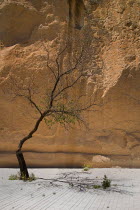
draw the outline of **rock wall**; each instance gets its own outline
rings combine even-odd
[[[43,122],[35,136],[25,144],[24,149],[28,166],[49,167],[80,167],[85,164],[89,164],[94,167],[110,167],[114,166],[129,167],[140,167],[140,0],[134,0],[59,0],[55,1],[51,0],[33,0],[29,1],[23,0],[4,0],[0,2],[0,84],[1,88],[0,93],[0,163],[1,167],[17,166],[17,161],[14,153],[17,147],[19,141],[33,126],[35,121],[36,115],[33,110],[25,100],[19,99],[15,101],[5,88],[9,88],[11,74],[15,78],[18,76],[25,78],[35,74],[38,79],[36,81],[40,87],[39,92],[43,91],[42,84],[46,84],[42,74],[46,67],[45,61],[43,57],[45,53],[42,43],[47,44],[52,55],[55,55],[58,44],[63,42],[67,37],[72,39],[72,46],[78,47],[82,43],[88,43],[87,54],[89,53],[85,67],[88,71],[88,78],[81,86],[83,90],[87,90],[91,92],[97,92],[98,100],[102,101],[102,105],[90,113],[87,113],[86,120],[90,128],[88,131],[83,128],[78,128],[65,130],[59,126],[54,126],[50,131]]]

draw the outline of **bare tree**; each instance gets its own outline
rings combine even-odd
[[[31,138],[32,138],[35,133],[38,129],[40,125],[43,120],[46,122],[47,126],[51,126],[55,123],[60,123],[62,126],[67,127],[67,125],[71,125],[77,122],[86,124],[82,118],[81,113],[90,109],[91,106],[96,105],[93,100],[88,98],[85,104],[81,104],[81,98],[83,102],[83,96],[86,100],[88,95],[84,94],[76,95],[71,93],[73,88],[77,88],[80,82],[83,77],[87,77],[86,71],[84,68],[84,51],[82,48],[78,54],[78,52],[72,56],[72,60],[70,61],[68,49],[67,45],[57,54],[54,60],[53,65],[50,61],[50,54],[46,46],[42,44],[46,54],[45,56],[46,62],[46,69],[50,71],[51,85],[47,88],[45,96],[44,95],[45,101],[44,106],[40,108],[40,102],[35,100],[34,95],[39,93],[35,90],[37,90],[34,80],[34,74],[26,84],[24,79],[21,85],[16,79],[11,77],[12,90],[14,94],[14,97],[21,97],[27,100],[30,104],[38,113],[38,117],[33,128],[24,138],[20,140],[16,154],[18,161],[20,169],[21,179],[23,176],[29,179],[29,175],[24,157],[22,152],[22,148],[25,142]],[[63,61],[63,55],[65,58],[67,54],[67,62]],[[66,98],[66,94],[69,95],[69,99]]]

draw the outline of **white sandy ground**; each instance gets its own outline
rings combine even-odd
[[[48,179],[62,177],[67,177],[71,180],[71,177],[76,177],[80,180],[84,178],[87,180],[87,178],[93,178],[95,184],[101,183],[103,176],[106,174],[108,178],[112,180],[111,186],[112,187],[106,190],[100,189],[80,189],[80,187],[76,188],[71,187],[70,185],[66,183],[56,182],[50,183],[50,181],[37,179],[37,180],[32,182],[14,181],[8,180],[9,175],[17,173],[18,169],[0,169],[0,210],[43,210],[47,209],[52,210],[89,210],[102,210],[106,209],[115,210],[140,210],[140,169],[132,169],[112,168],[108,169],[106,168],[104,169],[91,169],[87,172],[84,173],[82,169],[30,169],[29,172],[33,172],[36,176]]]

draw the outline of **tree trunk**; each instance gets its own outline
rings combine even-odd
[[[49,110],[46,111],[42,114],[41,115],[38,120],[37,120],[33,129],[34,130],[31,130],[27,136],[26,136],[19,142],[18,149],[16,152],[16,154],[18,161],[20,169],[20,178],[23,179],[28,179],[29,177],[29,175],[26,164],[23,154],[21,150],[24,143],[31,138],[32,138],[32,135],[37,131],[40,124],[44,117],[48,115],[47,114],[51,111]]]
[[[29,177],[29,175],[25,160],[23,154],[21,150],[17,150],[16,153],[16,154],[18,161],[20,169],[20,179],[28,179]]]

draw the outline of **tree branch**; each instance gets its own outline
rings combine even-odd
[[[61,93],[70,88],[74,86],[82,76],[82,73],[81,75],[77,77],[77,78],[74,82],[69,85],[68,85],[59,91],[54,97],[54,99],[58,97]]]
[[[40,124],[44,118],[48,115],[49,115],[50,110],[48,110],[44,112],[39,118],[36,122],[34,128],[30,131],[32,132],[28,132],[30,133],[20,141],[18,148],[18,150],[21,150],[24,143],[26,141],[31,138],[32,138],[33,134],[37,131]]]
[[[57,77],[54,71],[49,64],[50,56],[49,52],[45,45],[42,43],[42,44],[44,48],[47,53],[47,66],[53,75],[54,75],[55,79],[57,79]]]
[[[58,74],[56,75],[59,76],[60,74],[60,67],[59,60],[60,56],[64,53],[67,47],[67,44],[62,51],[61,50],[59,54],[58,52],[58,54],[55,61],[56,62]]]

